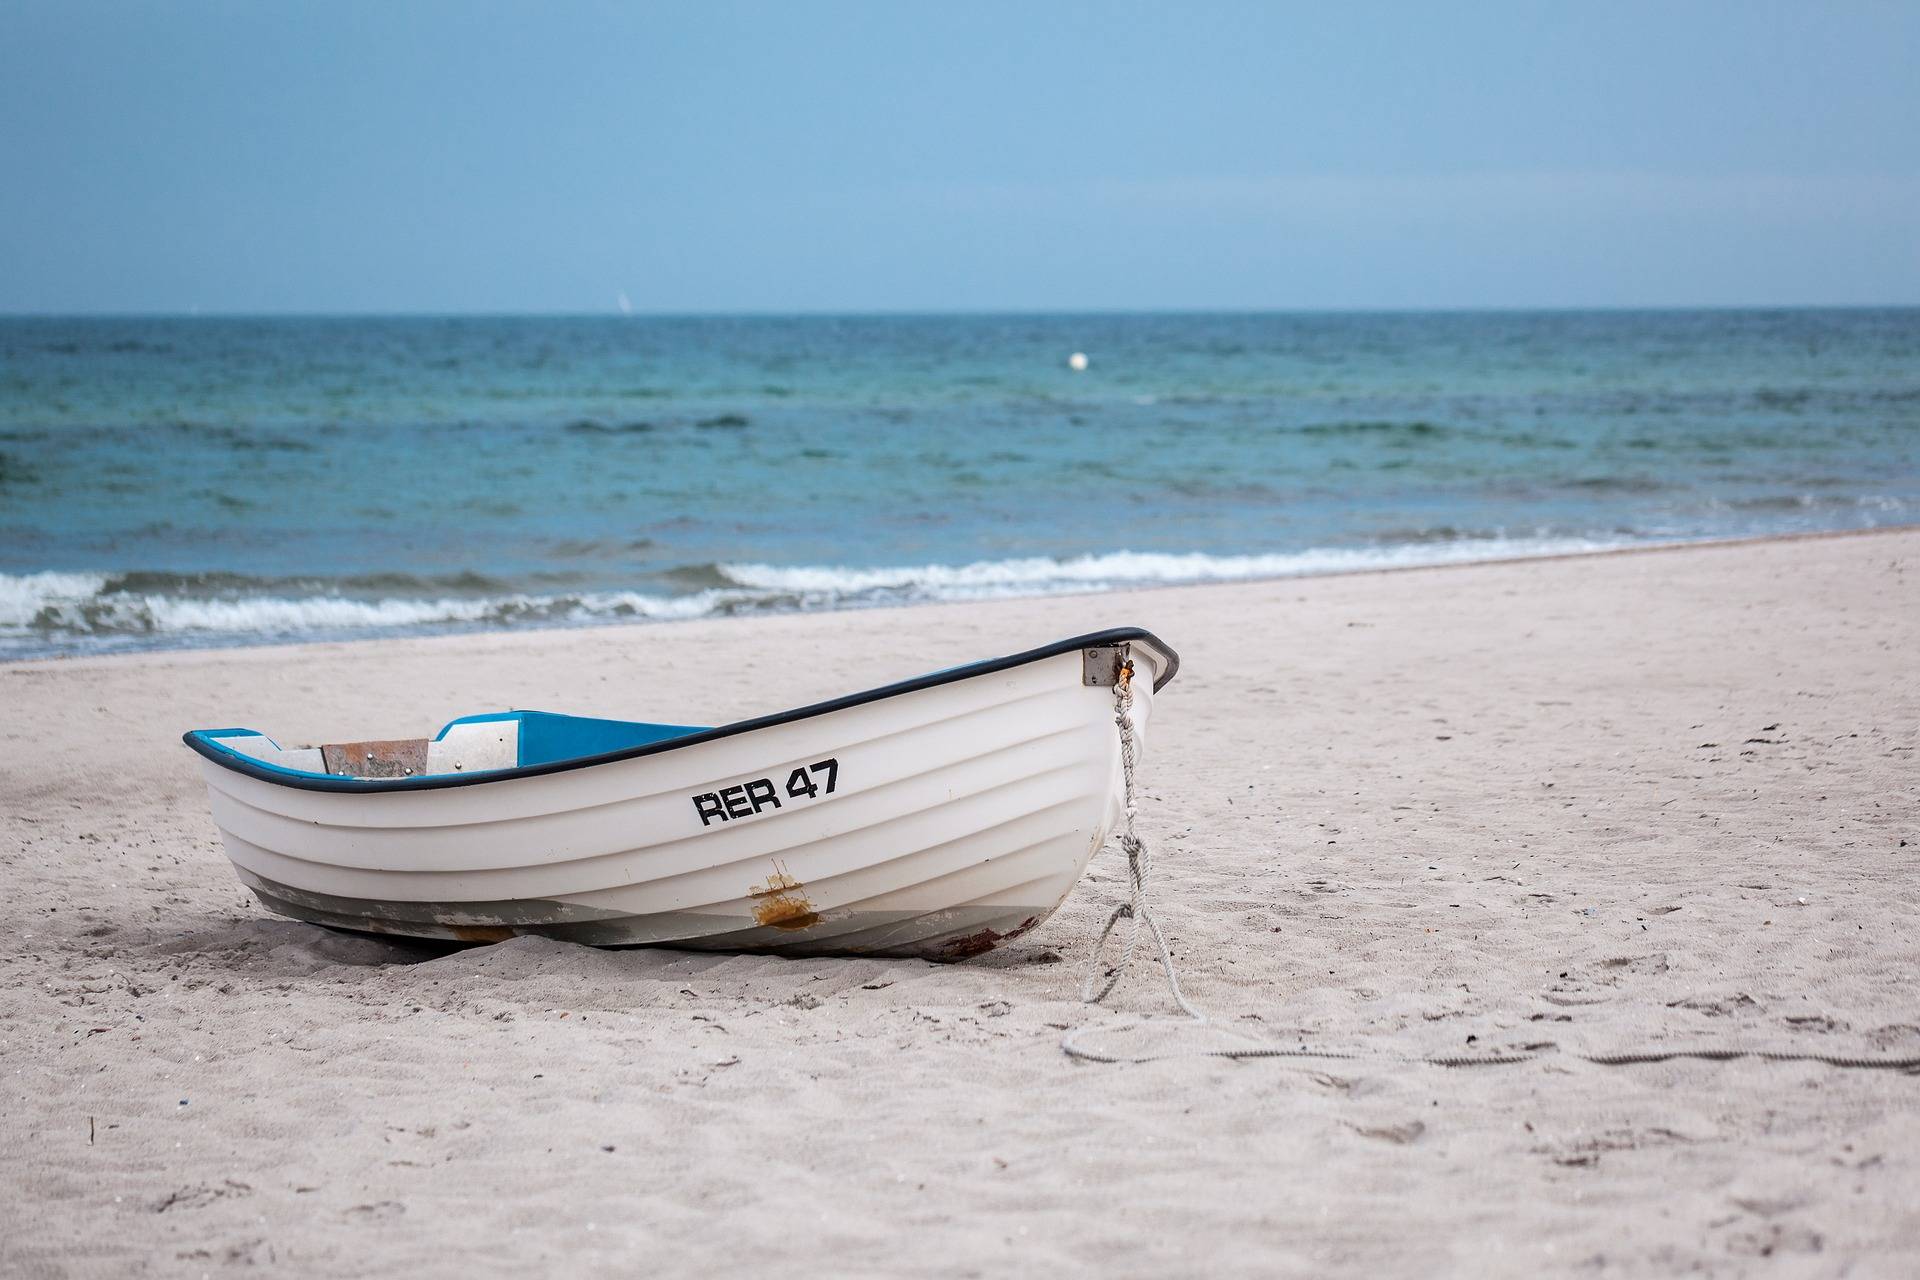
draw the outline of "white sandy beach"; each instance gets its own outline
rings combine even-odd
[[[1920,532],[1904,531],[1357,576],[855,613],[29,663],[0,667],[0,866],[11,925],[0,937],[0,1273],[26,1275],[597,1273],[1413,1275],[1459,1273],[1910,1275],[1920,1272],[1920,1074],[1753,1061],[1603,1067],[1551,1054],[1522,1066],[1451,1070],[1379,1060],[1091,1066],[1061,1055],[1062,1030],[1111,1016],[1076,1003],[1088,942],[1123,883],[1111,847],[1057,916],[1010,949],[964,965],[598,951],[531,938],[457,951],[342,935],[266,915],[237,883],[220,849],[184,729],[242,723],[295,742],[428,733],[456,714],[515,706],[703,724],[739,718],[1112,624],[1147,625],[1181,650],[1183,671],[1157,701],[1140,829],[1158,851],[1160,905],[1192,996],[1223,1020],[1280,1042],[1432,1053],[1530,1045],[1589,1051],[1715,1042],[1865,1054],[1920,1051]],[[1159,975],[1143,963],[1116,995],[1121,1011],[1166,1011]]]

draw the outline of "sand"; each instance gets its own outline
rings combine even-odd
[[[1054,919],[1006,952],[963,965],[598,951],[529,938],[464,951],[356,938],[266,916],[241,889],[220,852],[183,728],[243,723],[294,740],[417,734],[459,713],[512,705],[699,722],[760,712],[1109,624],[1145,624],[1182,650],[1183,674],[1158,700],[1141,823],[1162,867],[1161,908],[1192,994],[1225,1022],[1271,1039],[1420,1053],[1528,1045],[1587,1051],[1712,1041],[1859,1053],[1920,1052],[1920,658],[1920,534],[1913,531],[1344,577],[862,613],[28,663],[0,668],[0,868],[10,926],[0,937],[0,1273],[40,1276],[271,1271],[314,1274],[637,1273],[1401,1275],[1557,1271],[1910,1275],[1920,1270],[1920,1074],[1750,1061],[1604,1068],[1551,1052],[1526,1066],[1453,1070],[1376,1060],[1234,1064],[1204,1058],[1107,1068],[1064,1058],[1061,1031],[1108,1015],[1075,1002],[1090,935],[1122,886],[1111,848]],[[1116,994],[1121,1011],[1165,1010],[1158,975],[1145,965]]]

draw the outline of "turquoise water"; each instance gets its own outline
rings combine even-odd
[[[1902,524],[1920,519],[1920,309],[1819,311],[732,318],[0,319],[0,656],[858,606],[1462,560],[1659,541]]]

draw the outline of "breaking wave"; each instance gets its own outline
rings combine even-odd
[[[1448,543],[1316,549],[1297,552],[1235,555],[1184,553],[1116,552],[1067,558],[1035,557],[979,562],[958,566],[933,565],[863,568],[723,564],[715,567],[724,580],[739,587],[826,596],[858,596],[878,592],[904,593],[925,599],[975,599],[984,597],[1093,591],[1135,586],[1236,581],[1433,565],[1600,550],[1621,544],[1585,538],[1483,539]]]
[[[19,576],[0,574],[0,655],[17,657],[80,648],[154,647],[243,641],[340,638],[387,632],[435,631],[526,624],[562,625],[594,622],[666,620],[709,616],[729,611],[729,592],[711,591],[672,596],[623,591],[535,594],[521,592],[468,596],[358,598],[335,594],[292,596],[265,594],[182,595],[117,589],[116,574],[39,573]]]
[[[1246,555],[1120,552],[1059,558],[1029,557],[949,565],[862,567],[728,563],[685,566],[655,575],[658,590],[513,591],[479,574],[432,578],[253,579],[235,574],[67,573],[0,574],[0,657],[22,658],[67,652],[356,637],[367,635],[665,620],[936,601],[963,601],[1189,583],[1223,582],[1445,564],[1601,550],[1622,544],[1586,538],[1492,538]],[[442,587],[438,592],[377,594],[380,587]]]

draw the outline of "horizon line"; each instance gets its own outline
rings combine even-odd
[[[275,310],[19,310],[0,308],[0,321],[39,320],[212,320],[295,319],[324,320],[397,319],[609,319],[618,320],[1071,317],[1394,315],[1605,314],[1716,312],[1920,311],[1920,300],[1911,302],[1575,304],[1387,306],[1348,305],[1301,307],[1074,307],[777,309],[769,308],[662,310],[479,309]]]

